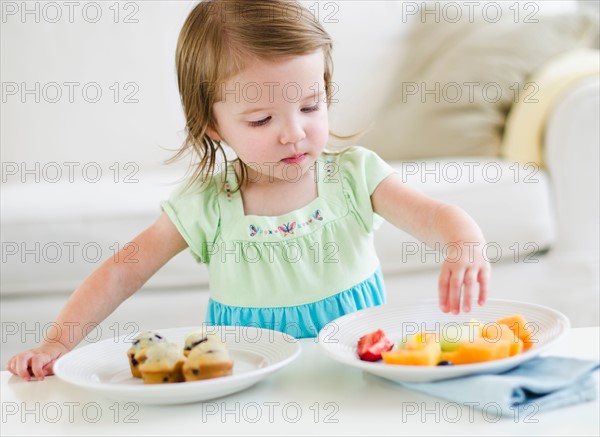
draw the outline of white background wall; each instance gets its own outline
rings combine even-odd
[[[71,18],[65,3],[21,3],[3,2],[2,26],[2,161],[47,163],[52,161],[99,162],[105,170],[111,163],[131,161],[157,165],[168,156],[160,147],[173,147],[179,143],[178,133],[183,127],[182,113],[179,107],[174,68],[174,52],[178,30],[192,4],[185,2],[136,2],[124,3],[102,2],[76,2]],[[67,81],[76,83],[71,100]],[[23,7],[40,12],[23,14]],[[97,89],[101,91],[100,99],[93,104]],[[55,23],[48,22],[58,14],[63,16]],[[14,5],[17,9],[14,15],[7,13]],[[53,103],[58,88],[62,95]],[[134,13],[129,19],[137,22],[126,22],[128,13]],[[113,86],[116,82],[119,91],[118,96]],[[98,12],[102,16],[94,24]],[[13,83],[18,87],[14,96]],[[25,90],[39,90],[30,94]]]
[[[175,73],[174,56],[178,34],[187,14],[196,2],[162,1],[110,2],[103,2],[51,2],[2,2],[2,87],[1,141],[3,162],[29,163],[27,168],[52,162],[99,163],[107,173],[113,163],[135,162],[144,168],[159,166],[170,154],[166,149],[178,148],[183,137],[184,120],[180,106]],[[314,2],[304,2],[313,11],[318,11],[335,40],[337,98],[346,108],[347,123],[353,128],[364,126],[371,121],[366,115],[378,96],[372,95],[375,84],[369,82],[373,69],[392,71],[393,64],[382,58],[386,47],[376,47],[373,42],[381,39],[381,32],[402,34],[405,26],[381,26],[381,20],[398,20],[382,2]],[[4,178],[3,182],[18,182],[18,176]],[[399,2],[396,6],[399,15],[402,7]],[[360,88],[349,84],[361,83]]]

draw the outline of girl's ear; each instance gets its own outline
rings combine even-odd
[[[210,138],[215,141],[221,141],[222,139],[221,137],[216,130],[211,127],[208,127],[207,129],[207,133]]]

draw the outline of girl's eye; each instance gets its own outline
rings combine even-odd
[[[272,116],[269,116],[265,118],[260,120],[254,121],[250,121],[248,122],[249,126],[253,127],[257,127],[265,125],[270,121],[271,117]],[[320,108],[319,104],[315,104],[314,106],[303,108],[301,110],[302,112],[307,113],[313,112],[319,110]]]
[[[304,108],[301,110],[306,113],[317,111],[319,108],[319,104],[315,104],[315,105],[310,107]]]
[[[264,125],[272,118],[270,116],[263,119],[256,121],[249,121],[248,124],[253,127],[256,127]]]

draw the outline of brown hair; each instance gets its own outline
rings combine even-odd
[[[220,85],[243,70],[247,62],[254,59],[270,61],[308,54],[323,49],[325,65],[324,80],[328,107],[331,99],[332,61],[332,39],[308,9],[296,2],[277,0],[206,0],[196,5],[187,18],[179,35],[176,52],[176,65],[179,90],[186,120],[186,138],[182,146],[168,162],[176,160],[190,152],[199,158],[189,183],[214,175],[217,153],[220,152],[226,164],[227,159],[220,142],[212,139],[207,133],[208,128],[218,130],[212,107],[219,99]],[[242,172],[238,187],[242,185],[247,176],[246,166],[241,162]]]

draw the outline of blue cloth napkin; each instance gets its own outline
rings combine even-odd
[[[501,411],[502,416],[513,416],[516,410],[523,413],[543,411],[596,399],[598,392],[596,372],[600,366],[600,362],[551,356],[534,358],[504,373],[478,375],[428,383],[402,383],[403,386],[438,397],[483,410],[492,406]]]

